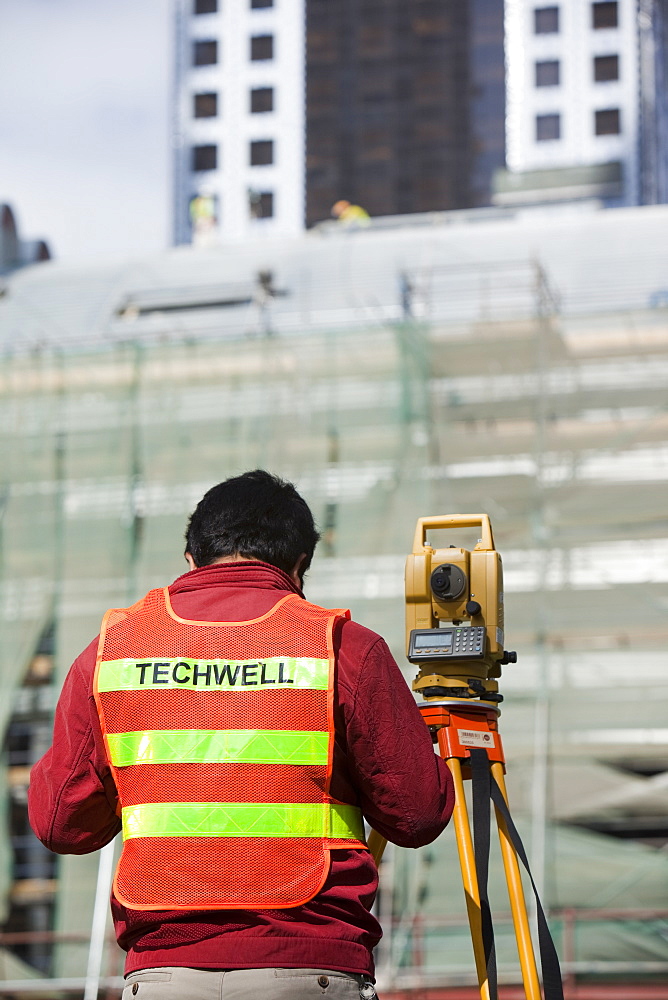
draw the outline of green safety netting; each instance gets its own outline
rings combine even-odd
[[[169,335],[109,337],[7,354],[0,380],[0,427],[2,454],[0,720],[5,727],[41,633],[56,619],[56,688],[75,655],[95,636],[105,608],[124,605],[183,572],[182,543],[186,519],[207,487],[227,476],[259,466],[293,479],[312,505],[324,537],[305,589],[310,600],[349,608],[360,621],[384,634],[403,664],[403,565],[418,515],[489,512],[506,568],[508,645],[521,653],[518,665],[505,668],[502,731],[508,754],[511,793],[515,768],[520,817],[542,808],[540,794],[524,794],[537,774],[583,805],[567,810],[546,794],[547,825],[544,901],[553,910],[601,908],[615,914],[575,922],[574,960],[593,970],[667,962],[664,916],[636,917],[637,911],[662,910],[668,885],[665,854],[655,848],[571,828],[571,823],[635,816],[632,802],[614,796],[614,776],[634,768],[639,784],[668,768],[666,635],[668,533],[665,518],[667,434],[663,372],[668,371],[668,319],[650,310],[560,316],[528,260],[518,279],[529,306],[497,321],[492,307],[459,318],[424,307],[413,314],[361,308],[344,323],[291,319],[291,329],[235,328],[233,336],[168,319]],[[471,971],[467,930],[439,927],[462,888],[448,835],[417,857],[396,852],[380,912],[388,919],[384,967],[398,973],[417,964],[441,979]],[[56,927],[83,933],[90,927],[96,860],[73,858],[60,863]],[[579,783],[577,762],[587,783],[596,764],[605,770],[608,800],[590,811]],[[94,328],[101,305],[117,300],[102,279],[76,307]],[[58,951],[59,974],[82,974],[86,949],[65,943]],[[512,947],[504,930],[500,947],[501,966],[513,966]],[[0,892],[8,897],[7,846],[0,850],[5,873]],[[418,948],[414,928],[416,912],[425,914]],[[524,825],[530,853],[537,826]],[[64,297],[58,306],[61,325],[69,307]],[[441,294],[457,292],[456,275]]]

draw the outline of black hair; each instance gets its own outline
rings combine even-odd
[[[309,567],[319,536],[311,511],[292,483],[283,480],[259,468],[227,480],[211,488],[203,497],[190,518],[186,532],[186,549],[198,568],[209,565],[222,557],[237,555],[269,563],[290,574],[294,568],[301,554],[305,553],[306,557],[300,569],[300,576]]]

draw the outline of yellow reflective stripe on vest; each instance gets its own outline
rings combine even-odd
[[[345,804],[301,803],[216,803],[176,802],[172,803],[149,803],[124,807],[122,811],[123,840],[141,837],[260,837],[354,839],[364,841],[364,830],[361,812],[357,807]]]
[[[302,688],[324,690],[328,689],[330,664],[328,658],[302,657],[298,658],[278,657],[250,660],[171,658],[156,658],[148,656],[140,659],[131,658],[101,661],[97,677],[97,691],[102,692],[154,689],[241,690],[251,689]]]
[[[233,762],[305,765],[327,765],[329,734],[325,732],[314,732],[279,730],[160,730],[154,731],[106,734],[111,762],[116,767],[158,763],[218,763]]]

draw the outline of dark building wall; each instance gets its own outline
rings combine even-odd
[[[342,198],[362,205],[372,216],[488,205],[492,170],[504,165],[504,99],[503,0],[307,0],[306,98],[307,166],[306,220],[308,226],[329,217],[332,204]]]
[[[656,129],[656,173],[657,181],[656,200],[660,203],[668,203],[668,0],[655,0],[653,21],[655,57]]]
[[[665,203],[668,199],[668,0],[638,0],[638,31],[640,72],[639,87],[639,134],[640,204]]]
[[[505,71],[504,48],[504,0],[469,0],[470,24],[468,49],[469,55],[471,133],[471,171],[469,197],[471,206],[490,205],[493,172],[505,166]]]

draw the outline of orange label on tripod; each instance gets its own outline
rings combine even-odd
[[[495,746],[494,736],[490,731],[470,730],[457,729],[457,734],[459,741],[462,746],[489,748]]]

